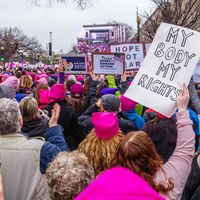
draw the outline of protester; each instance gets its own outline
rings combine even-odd
[[[157,191],[164,197],[171,200],[180,200],[186,182],[191,169],[191,165],[193,157],[195,140],[194,139],[194,134],[191,121],[189,118],[189,113],[187,110],[187,106],[189,99],[189,92],[184,84],[183,93],[180,99],[177,100],[178,112],[176,113],[177,119],[177,130],[178,134],[177,139],[177,144],[175,149],[172,155],[168,161],[164,164],[158,154],[152,141],[145,132],[142,131],[129,133],[120,143],[116,152],[115,157],[113,162],[113,166],[122,166],[130,169],[142,177]]]
[[[86,98],[84,98],[83,94],[84,90],[83,86],[79,84],[72,84],[70,87],[70,95],[67,100],[68,100],[68,101],[75,109],[78,116],[79,116],[86,110],[88,106],[87,103]]]
[[[20,89],[19,93],[22,93],[28,95],[32,93],[32,89],[31,88],[33,84],[33,81],[31,76],[29,75],[23,75],[20,80]]]
[[[126,116],[124,116],[120,109],[120,101],[119,97],[116,96],[111,94],[107,94],[107,95],[102,96],[100,100],[95,104],[90,106],[78,119],[79,124],[81,127],[84,134],[86,135],[93,129],[93,125],[91,121],[91,119],[92,113],[100,111],[101,112],[114,112],[117,114],[118,118],[119,126],[121,130],[124,134],[127,134],[128,132],[137,130],[133,123],[127,120]]]
[[[191,79],[189,84],[188,86],[190,94],[190,98],[192,106],[198,115],[199,113],[200,115],[200,100],[195,87],[192,79]]]
[[[152,140],[155,146],[156,150],[160,156],[164,163],[166,163],[172,155],[175,149],[177,141],[177,137],[176,120],[173,118],[167,118],[159,114],[154,118],[146,123],[143,129]]]
[[[45,130],[48,128],[48,116],[45,115],[42,111],[38,109],[38,104],[36,100],[34,98],[30,97],[26,97],[20,102],[19,107],[22,115],[23,121],[22,132],[28,136],[29,137],[44,137]]]
[[[200,154],[198,151],[194,157],[192,164],[192,168],[184,189],[181,200],[198,200],[200,196]]]
[[[74,108],[69,104],[65,98],[65,89],[63,84],[55,84],[55,85],[51,87],[50,91],[49,96],[50,103],[42,109],[48,111],[48,116],[51,117],[51,110],[56,102],[57,103],[60,105],[61,109],[60,115],[58,121],[58,123],[62,126],[64,130],[64,134],[65,140],[69,146],[71,150],[75,150],[84,137],[81,135],[81,131],[78,124],[77,119],[77,114]]]
[[[0,84],[1,85],[9,86],[10,87],[14,89],[18,89],[19,87],[20,82],[18,78],[14,76],[9,76],[11,77],[8,77],[5,81]]]
[[[81,193],[78,196],[75,200],[98,200],[102,199],[103,200],[105,199],[114,200],[165,200],[161,196],[148,185],[141,177],[134,173],[130,170],[122,167],[117,167],[107,170],[101,174]]]
[[[35,99],[37,100],[38,106],[40,109],[48,105],[49,103],[49,88],[48,84],[42,83],[40,83],[35,89],[34,94],[35,92]]]
[[[66,152],[59,153],[52,163],[50,163],[46,172],[46,175],[50,193],[50,196],[52,200],[72,200],[91,182],[94,178],[94,171],[90,164],[89,163],[87,157],[82,153],[76,151],[68,153]]]
[[[3,98],[7,98],[14,99],[16,95],[16,94],[15,90],[11,87],[4,85],[0,85],[0,99]]]
[[[129,99],[122,95],[123,96],[120,96],[121,105],[121,109],[127,116],[129,120],[133,122],[133,123],[139,131],[140,130],[143,128],[145,122],[144,118],[143,118],[136,113],[135,108],[135,107],[137,103]]]
[[[52,111],[52,116],[49,122],[49,127],[50,128],[46,129],[45,136],[46,142],[41,139],[27,139],[21,132],[21,125],[23,124],[23,120],[20,113],[19,107],[17,102],[10,99],[4,98],[0,100],[0,149],[1,171],[3,183],[4,193],[5,200],[9,200],[16,199],[25,200],[30,199],[28,200],[50,199],[46,180],[45,176],[41,173],[45,173],[47,166],[59,152],[69,150],[64,140],[61,127],[57,123],[60,111],[59,105],[55,104]]]
[[[98,112],[92,114],[92,123],[94,126],[94,128],[83,141],[79,146],[78,148],[79,152],[85,153],[86,157],[87,156],[90,163],[93,167],[95,172],[95,175],[97,175],[110,167],[113,157],[117,148],[117,146],[123,137],[124,137],[122,133],[119,128],[118,122],[118,118],[116,114],[112,112]]]

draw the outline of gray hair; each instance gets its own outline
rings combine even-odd
[[[46,172],[46,176],[49,188],[51,200],[73,200],[81,191],[85,189],[88,185],[94,178],[94,171],[93,167],[89,164],[89,162],[87,158],[84,154],[77,151],[72,151],[74,152],[62,152],[58,154],[52,163],[50,163],[48,167]]]
[[[19,106],[17,102],[17,101],[10,99],[6,98],[2,98],[1,100],[0,98],[0,135],[5,135],[15,133],[19,130],[20,130],[20,124],[18,118],[19,120],[20,115]]]

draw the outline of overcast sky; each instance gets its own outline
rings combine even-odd
[[[60,5],[56,5],[53,7],[49,7],[45,6],[37,7],[32,5],[30,0],[0,0],[0,11],[1,27],[17,26],[26,34],[30,36],[35,36],[43,46],[45,48],[49,40],[49,32],[52,31],[53,35],[53,50],[58,51],[62,48],[65,52],[69,50],[73,43],[76,43],[76,40],[78,33],[81,29],[82,25],[105,23],[113,20],[129,24],[136,29],[136,23],[135,18],[136,9],[138,6],[139,11],[148,10],[152,9],[152,5],[149,0],[90,0],[93,2],[93,6],[91,6],[85,10],[81,11],[77,9],[75,4]],[[68,0],[69,2],[73,0]]]

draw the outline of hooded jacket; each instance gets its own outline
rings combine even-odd
[[[144,118],[138,115],[135,110],[131,110],[126,112],[125,113],[130,121],[132,121],[138,130],[141,130],[143,127],[145,122]]]
[[[41,117],[41,119],[35,120],[30,121],[23,124],[22,131],[23,133],[29,137],[44,137],[44,134],[47,127],[48,129],[48,121],[45,117]]]

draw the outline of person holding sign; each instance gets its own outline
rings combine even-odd
[[[114,159],[113,166],[120,166],[128,168],[144,178],[150,185],[164,197],[169,200],[180,200],[186,182],[191,169],[191,165],[193,157],[194,151],[194,134],[191,121],[189,117],[189,112],[187,111],[187,107],[189,100],[189,92],[184,83],[183,94],[177,101],[178,112],[176,113],[177,119],[177,130],[178,134],[177,139],[177,144],[175,150],[169,160],[164,164],[157,152],[154,145],[152,141],[145,132],[141,131],[129,133],[120,143],[119,145]]]

